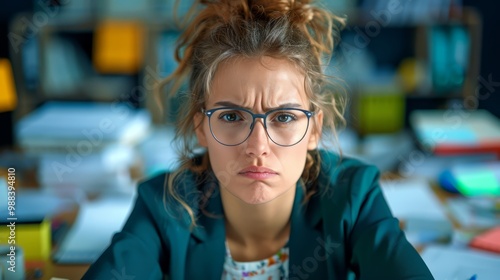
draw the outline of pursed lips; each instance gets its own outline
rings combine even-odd
[[[265,167],[255,166],[250,166],[243,169],[238,173],[242,174],[240,173],[246,173],[250,172],[255,173],[272,173],[277,174],[277,172],[271,169]]]
[[[273,177],[279,174],[275,171],[271,169],[265,167],[253,166],[252,166],[244,168],[237,174],[250,178],[255,179],[265,179]]]

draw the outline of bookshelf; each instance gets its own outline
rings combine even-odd
[[[359,7],[348,15],[351,23],[343,33],[343,39],[347,46],[347,53],[359,55],[364,61],[348,61],[340,65],[350,68],[352,64],[359,68],[347,70],[347,78],[352,96],[352,115],[348,116],[360,134],[395,132],[396,128],[401,129],[408,126],[408,116],[413,110],[424,109],[447,109],[458,104],[464,109],[474,109],[477,105],[477,91],[480,67],[482,31],[482,20],[478,11],[471,7],[452,7],[447,15],[417,17],[407,6],[404,11],[391,15],[386,5],[372,9],[368,2],[385,2],[383,1],[362,1]],[[396,118],[404,118],[404,126],[391,124]],[[366,128],[366,122],[378,123],[377,127]],[[373,112],[368,116],[362,114],[367,110]],[[388,95],[379,94],[384,91],[393,93]],[[343,52],[342,42],[337,50]],[[394,106],[381,106],[392,102]],[[374,102],[367,105],[367,99]],[[390,115],[387,111],[399,113]],[[399,88],[398,94],[394,88]],[[383,115],[389,116],[384,120]]]
[[[110,0],[100,2],[90,1],[83,3],[68,2],[68,7],[60,7],[60,12],[41,27],[32,38],[38,43],[38,84],[32,88],[25,88],[25,69],[15,69],[20,97],[19,115],[23,115],[45,100],[57,99],[70,100],[112,101],[123,98],[119,94],[98,94],[93,90],[87,88],[98,82],[85,82],[88,77],[80,73],[84,82],[77,86],[78,90],[64,96],[57,96],[45,88],[49,78],[44,66],[56,63],[43,54],[52,48],[51,41],[55,38],[62,36],[77,42],[78,47],[84,55],[84,69],[88,73],[94,73],[92,57],[96,29],[105,20],[127,20],[142,24],[144,28],[141,37],[143,62],[138,70],[131,75],[103,75],[115,81],[108,80],[111,87],[118,91],[130,93],[139,88],[141,98],[135,106],[149,108],[155,123],[172,122],[172,116],[167,113],[178,106],[178,100],[163,100],[162,105],[166,114],[162,116],[152,84],[166,76],[174,69],[173,53],[169,59],[167,52],[174,49],[175,37],[180,31],[173,21],[173,1],[148,0],[143,3],[137,3],[130,1],[121,2]],[[451,7],[443,6],[445,1],[418,1],[415,7],[404,1],[399,1],[402,6],[400,13],[397,6],[391,6],[391,0],[371,0],[349,1],[345,0],[333,4],[323,0],[325,6],[347,14],[349,26],[342,34],[343,38],[358,35],[357,30],[361,30],[370,41],[356,50],[372,52],[376,71],[389,67],[396,72],[402,61],[408,58],[423,65],[419,71],[429,74],[433,59],[431,51],[432,42],[430,34],[434,28],[447,29],[460,26],[467,36],[468,44],[467,58],[463,59],[467,64],[461,85],[453,90],[436,90],[432,83],[432,77],[422,77],[409,89],[404,87],[401,92],[406,113],[421,106],[436,108],[448,106],[450,100],[473,101],[480,65],[482,20],[478,12],[471,8],[463,7],[458,1],[451,1]],[[361,94],[359,88],[369,88],[371,81],[362,78],[349,85],[349,90],[353,91],[354,106]],[[11,24],[11,30],[20,34],[25,31],[19,19]],[[15,65],[22,65],[23,53],[11,51]],[[183,1],[179,7],[180,17],[187,11],[192,1]],[[433,16],[428,14],[434,14],[424,5],[429,5],[440,11]],[[466,107],[474,104],[465,102]],[[388,17],[387,11],[394,11]],[[26,19],[34,15],[24,15]],[[100,91],[109,93],[110,89]],[[416,70],[409,75],[416,75]]]

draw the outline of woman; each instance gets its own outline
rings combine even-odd
[[[183,145],[184,158],[182,166],[174,172],[160,175],[140,184],[135,207],[122,231],[115,235],[110,246],[87,272],[84,279],[160,279],[166,276],[171,279],[347,279],[353,274],[360,279],[433,279],[426,266],[400,230],[398,221],[391,215],[378,184],[378,171],[373,167],[317,148],[323,131],[334,132],[335,126],[343,120],[330,80],[322,74],[322,66],[334,45],[334,39],[343,25],[343,20],[311,5],[308,1],[220,0],[203,2],[204,7],[181,36],[177,53],[180,67],[164,82],[175,92],[185,76],[189,76],[189,98],[176,135]],[[195,153],[202,146],[206,152]]]

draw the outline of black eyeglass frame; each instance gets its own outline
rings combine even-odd
[[[307,133],[309,126],[310,122],[310,118],[315,115],[315,112],[303,109],[297,108],[290,108],[286,107],[282,108],[277,108],[269,111],[264,114],[256,114],[249,110],[244,108],[238,107],[219,107],[208,110],[202,109],[202,113],[206,115],[208,119],[210,130],[213,137],[217,142],[225,146],[237,146],[243,143],[249,138],[252,133],[255,126],[255,122],[257,118],[262,118],[265,131],[269,139],[274,143],[279,146],[286,147],[290,147],[295,145],[301,142]],[[226,144],[222,142],[217,138],[213,132],[210,120],[212,116],[215,112],[221,110],[239,110],[244,111],[248,113],[252,116],[252,122],[250,126],[250,131],[244,140],[236,144]],[[302,137],[296,142],[292,144],[288,145],[283,145],[276,142],[273,139],[269,134],[267,128],[267,121],[266,123],[267,116],[275,112],[282,111],[286,110],[295,110],[303,112],[307,117],[307,126],[305,131]]]

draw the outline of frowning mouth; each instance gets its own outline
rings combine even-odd
[[[249,178],[259,180],[268,179],[278,175],[279,174],[275,171],[271,169],[263,167],[255,166],[252,166],[245,168],[238,172],[238,176],[239,175]]]

